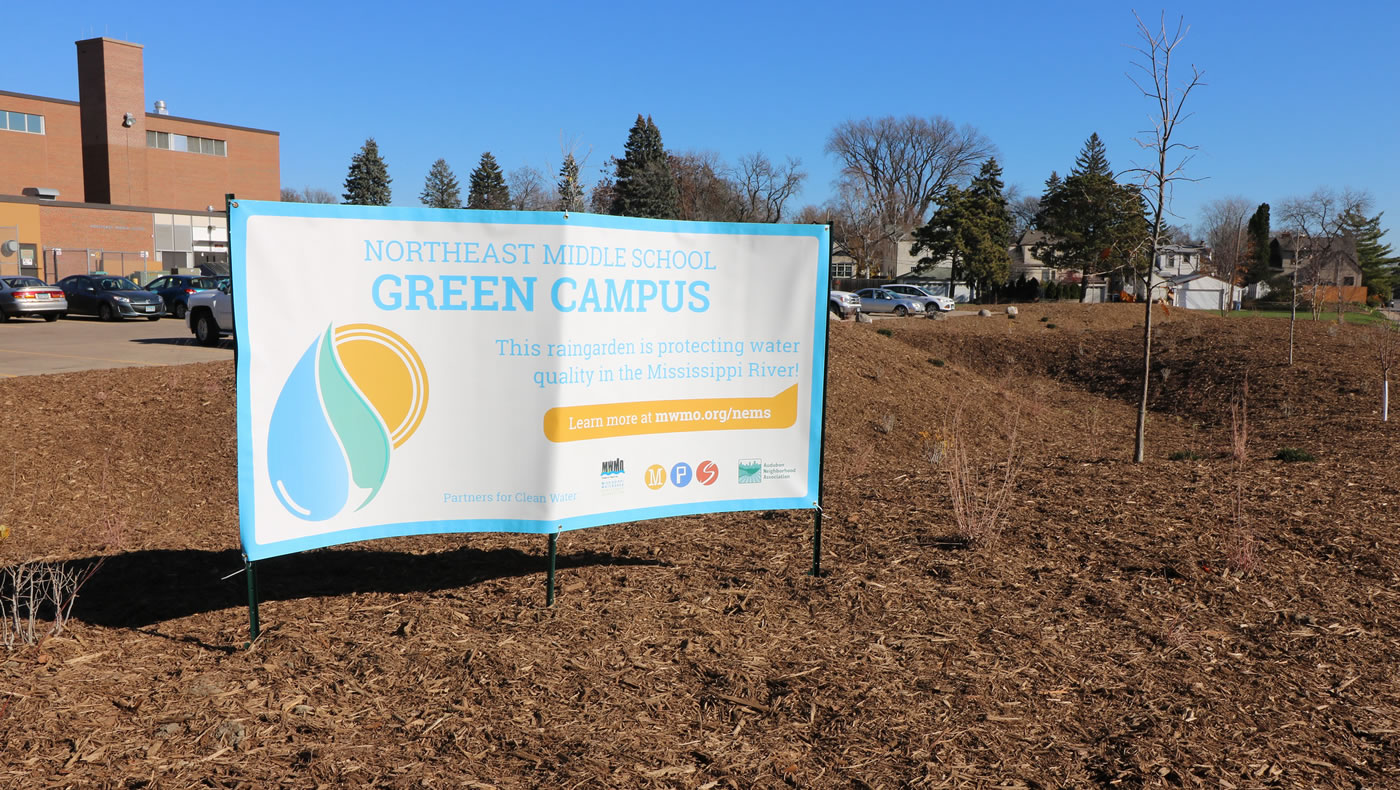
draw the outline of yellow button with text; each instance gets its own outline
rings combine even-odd
[[[548,410],[543,417],[543,432],[551,442],[563,442],[625,436],[703,431],[781,429],[791,427],[796,421],[799,385],[794,385],[774,397],[681,399],[557,407]]]

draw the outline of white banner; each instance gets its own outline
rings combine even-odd
[[[817,492],[826,323],[828,240],[825,226],[670,222],[574,214],[405,209],[236,201],[230,210],[238,376],[239,489],[242,545],[251,560],[340,543],[397,535],[475,531],[547,532],[701,512],[815,507]]]

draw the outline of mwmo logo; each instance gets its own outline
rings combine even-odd
[[[330,326],[312,342],[289,375],[272,412],[268,436],[267,457],[270,482],[280,502],[291,513],[310,522],[330,519],[352,505],[357,512],[374,499],[386,479],[392,452],[410,438],[422,422],[428,399],[428,380],[421,358],[410,344],[390,330],[371,324],[350,324],[337,328]]]

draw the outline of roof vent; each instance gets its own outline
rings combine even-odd
[[[59,190],[53,188],[33,187],[25,187],[22,192],[25,196],[36,197],[43,200],[54,200],[58,198],[60,194]]]
[[[154,105],[155,113],[159,115],[168,115],[166,103],[162,100],[157,100]]]

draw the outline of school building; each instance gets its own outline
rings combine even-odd
[[[279,140],[278,132],[170,115],[163,100],[146,107],[142,45],[104,37],[77,41],[78,100],[43,97],[0,89],[0,275],[29,274],[53,282],[68,275],[92,271],[124,274],[143,282],[159,274],[183,270],[223,273],[228,271],[228,233],[224,195],[263,200],[280,199]]]

